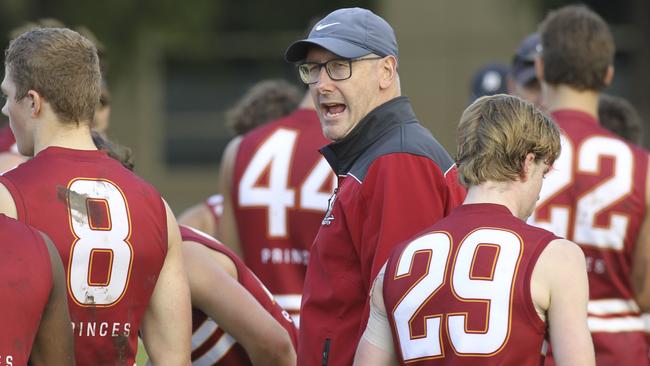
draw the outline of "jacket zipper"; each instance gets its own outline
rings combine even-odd
[[[330,338],[326,338],[325,340],[322,357],[322,366],[327,366],[328,364],[328,360],[329,356],[331,339]]]

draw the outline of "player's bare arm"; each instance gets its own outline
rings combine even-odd
[[[222,158],[219,175],[218,190],[224,197],[224,210],[219,229],[220,235],[218,238],[240,256],[242,255],[233,208],[233,204],[231,195],[234,165],[237,152],[242,139],[240,135],[230,141],[226,147]]]
[[[370,312],[368,323],[357,348],[354,360],[354,366],[390,366],[398,364],[393,346],[390,325],[388,320],[383,297],[383,282],[385,270],[385,265],[379,273],[374,281],[371,291]]]
[[[296,365],[296,355],[288,333],[255,299],[247,290],[236,281],[237,274],[234,264],[230,260],[230,266],[222,267],[224,260],[229,261],[227,257],[198,243],[185,241],[183,245],[183,254],[191,292],[193,307],[198,308],[211,318],[226,332],[232,336],[243,346],[254,365]]]
[[[585,258],[581,249],[575,243],[562,239],[556,239],[547,246],[540,256],[534,269],[531,280],[531,289],[532,297],[538,311],[546,311],[546,320],[549,328],[551,344],[556,365],[561,366],[595,365],[594,349],[587,323],[588,284]]]
[[[171,210],[165,201],[167,217],[168,245],[167,254],[148,307],[144,315],[142,330],[144,344],[152,365],[190,365],[191,326],[191,308],[189,288],[183,265],[181,246],[181,238],[177,223]]]
[[[41,320],[38,332],[35,339],[30,356],[30,365],[74,365],[74,359],[73,338],[68,310],[66,284],[65,275],[61,260],[57,250],[47,235],[41,234],[49,252],[51,265],[52,277],[52,288],[50,293],[49,300],[44,310]]]
[[[178,218],[178,223],[189,226],[206,233],[214,237],[218,237],[215,222],[209,209],[203,202],[201,202],[185,210]]]
[[[632,260],[632,281],[634,288],[637,302],[642,312],[650,312],[650,167],[646,179],[646,214],[641,225],[640,232],[635,247],[635,251]]]

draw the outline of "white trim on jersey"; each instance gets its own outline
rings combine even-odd
[[[600,316],[605,315],[609,315],[633,313],[638,313],[640,310],[638,306],[634,300],[630,299],[618,299],[613,299],[590,300],[588,303],[588,313],[591,315],[596,315]]]
[[[296,295],[291,294],[287,295],[272,295],[280,307],[289,312],[294,312],[300,310],[301,302],[301,295],[296,294]]]
[[[642,312],[641,317],[644,323],[644,329],[646,333],[650,333],[650,313],[643,313]]]
[[[640,316],[628,316],[626,317],[604,318],[588,317],[588,327],[591,332],[619,332],[644,331],[644,322]]]

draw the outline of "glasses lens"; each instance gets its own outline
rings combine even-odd
[[[348,79],[351,75],[351,65],[350,60],[332,60],[326,63],[326,67],[328,74],[332,80],[343,80]]]
[[[308,63],[304,63],[299,65],[298,70],[302,81],[307,84],[313,83],[313,82],[310,75],[311,75],[310,71],[313,67],[314,66]]]

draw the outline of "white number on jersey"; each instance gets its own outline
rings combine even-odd
[[[547,175],[539,197],[538,208],[569,187],[573,181],[576,173],[595,175],[600,174],[602,159],[606,157],[613,160],[613,175],[606,178],[590,190],[581,194],[577,199],[575,208],[565,205],[552,205],[549,209],[550,220],[543,220],[538,217],[536,211],[529,219],[530,224],[549,230],[560,236],[584,245],[606,249],[623,250],[626,230],[630,219],[622,213],[609,213],[607,226],[596,225],[596,218],[606,210],[632,192],[633,154],[628,145],[618,139],[602,136],[595,136],[585,139],[577,151],[577,160],[574,161],[575,149],[566,137],[562,135],[562,151],[552,170]],[[569,222],[572,215],[575,223],[572,234],[569,229]]]
[[[484,228],[475,231],[466,237],[459,245],[458,252],[451,268],[452,272],[450,286],[457,299],[463,302],[485,302],[489,304],[486,316],[486,330],[466,330],[467,313],[446,314],[447,324],[447,334],[456,354],[461,355],[489,355],[500,351],[507,341],[510,330],[510,316],[512,309],[512,288],[517,266],[521,253],[522,243],[516,235],[508,231]],[[452,244],[448,235],[443,233],[431,233],[414,240],[403,251],[398,261],[395,278],[409,276],[415,255],[422,252],[428,252],[428,271],[402,298],[395,308],[392,315],[395,323],[401,350],[405,362],[426,358],[443,358],[445,353],[441,341],[445,314],[420,314],[420,309],[429,301],[434,298],[439,289],[447,283],[446,275]],[[473,278],[472,273],[475,257],[480,246],[491,246],[497,248],[493,272],[490,278]],[[413,335],[411,325],[416,317],[424,319],[425,336]]]
[[[69,216],[70,226],[77,240],[72,244],[68,269],[68,280],[69,292],[76,303],[81,306],[110,306],[116,304],[122,297],[128,285],[132,264],[133,250],[128,240],[130,236],[130,219],[127,204],[121,190],[111,182],[103,180],[77,179],[69,183]],[[109,267],[104,282],[98,283],[93,282],[91,275],[93,271],[93,260],[100,252],[108,256]],[[93,222],[89,210],[91,204],[104,205],[107,216],[107,226],[102,227]]]
[[[239,183],[239,206],[244,207],[267,207],[267,214],[268,236],[274,238],[287,236],[287,209],[296,208],[308,210],[325,211],[327,207],[327,201],[336,183],[335,178],[325,159],[321,157],[299,188],[300,198],[296,201],[296,191],[289,186],[289,178],[298,132],[294,130],[280,128],[273,133],[257,150],[245,170]],[[268,179],[268,183],[264,187],[258,183],[265,175]],[[322,187],[328,183],[329,192],[322,192]]]

